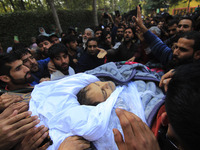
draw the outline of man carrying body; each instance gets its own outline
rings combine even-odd
[[[0,61],[0,69],[1,71],[0,76],[0,80],[6,83],[7,84],[5,89],[10,91],[15,90],[21,89],[25,88],[30,87],[30,83],[34,81],[34,80],[33,76],[32,76],[29,68],[24,65],[23,64],[22,60],[14,55],[13,55],[9,53],[9,54],[2,55]]]
[[[19,59],[20,57],[23,62],[23,66],[24,65],[30,69],[31,74],[34,78],[34,83],[33,83],[34,85],[46,80],[49,80],[49,75],[50,77],[47,64],[49,63],[50,59],[51,58],[47,58],[43,60],[40,60],[36,61],[36,60],[29,50],[25,49],[21,49],[19,50],[18,50],[14,52],[13,53],[17,55],[18,55]]]
[[[63,44],[59,43],[57,44],[55,44],[49,48],[49,56],[51,59],[54,65],[57,70],[57,71],[52,73],[51,76],[51,80],[54,80],[59,79],[65,77],[63,76],[71,75],[75,74],[74,70],[69,66],[69,57],[67,49]]]

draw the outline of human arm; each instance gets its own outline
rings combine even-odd
[[[115,141],[119,149],[120,150],[158,150],[160,149],[157,141],[155,135],[154,137],[153,133],[145,123],[138,117],[132,113],[125,110],[119,109],[117,107],[116,112],[116,113],[120,121],[120,123],[122,127],[124,135],[124,141],[121,134],[118,129],[113,129]]]
[[[165,65],[171,60],[172,56],[172,51],[167,45],[163,43],[161,39],[159,38],[146,28],[144,24],[143,23],[141,16],[140,8],[141,7],[137,6],[137,19],[134,15],[133,18],[135,21],[137,25],[140,29],[140,30],[143,34],[145,40],[149,45],[151,49],[151,51],[154,55],[155,57],[159,59],[162,64]]]
[[[43,146],[40,147],[41,144],[44,140],[49,135],[48,130],[48,128],[43,125],[42,125],[38,127],[34,127],[34,131],[33,129],[32,132],[23,139],[22,142],[19,143],[15,148],[15,150],[28,150],[26,149],[32,150],[36,150],[34,149],[41,150],[46,150],[51,143],[51,141],[46,142]]]
[[[172,69],[169,71],[161,77],[160,84],[159,82],[159,87],[164,87],[165,92],[167,92],[168,86],[169,83],[171,79],[175,72],[175,71],[176,70]]]
[[[21,113],[20,112],[24,110],[25,110],[26,106],[23,104],[22,103],[20,108],[18,105],[17,109],[14,109],[13,111],[12,105],[4,110],[4,112],[0,114],[0,149],[9,149],[11,148],[18,143],[27,135],[32,132],[34,126],[38,124],[39,122],[38,118],[37,116],[33,116],[29,117],[31,114],[31,112],[29,111],[25,111]]]
[[[0,98],[0,111],[2,111],[9,106],[14,103],[16,103],[23,100],[23,98],[21,96],[17,95],[11,95],[7,93],[5,93],[1,95]]]
[[[86,140],[79,136],[71,136],[67,138],[60,144],[62,145],[60,145],[58,150],[82,150],[86,149],[90,147],[90,142]]]

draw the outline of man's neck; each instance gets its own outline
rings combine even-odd
[[[22,89],[26,88],[30,88],[31,87],[29,83],[21,85],[7,84],[6,89],[6,90],[10,91]]]

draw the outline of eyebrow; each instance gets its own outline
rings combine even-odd
[[[105,101],[107,97],[107,95],[106,91],[101,89],[104,99]],[[94,82],[95,85],[100,86],[99,84],[95,83]],[[104,91],[104,92],[103,93],[103,91]]]

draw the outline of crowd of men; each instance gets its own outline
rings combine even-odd
[[[90,28],[86,28],[82,36],[78,35],[74,28],[70,28],[68,33],[63,33],[60,38],[55,34],[48,36],[40,35],[36,38],[37,50],[33,50],[20,43],[16,44],[9,53],[1,53],[0,58],[0,81],[1,85],[0,108],[0,149],[46,149],[51,144],[50,140],[45,141],[48,137],[48,129],[44,126],[35,127],[39,123],[38,116],[31,116],[31,112],[28,111],[28,103],[22,102],[23,98],[17,95],[10,95],[5,92],[15,92],[24,93],[29,92],[33,89],[35,85],[44,81],[55,80],[81,72],[93,69],[108,62],[134,62],[141,63],[149,67],[152,71],[160,73],[161,77],[160,85],[166,90],[166,102],[165,107],[162,107],[155,118],[155,122],[159,120],[161,125],[153,124],[154,136],[149,127],[148,127],[135,115],[124,110],[116,109],[124,134],[124,140],[119,130],[113,130],[116,143],[119,149],[132,149],[145,150],[168,149],[169,145],[176,149],[198,149],[199,146],[198,141],[200,137],[199,108],[199,85],[200,66],[199,62],[200,56],[200,29],[199,25],[200,19],[200,13],[199,8],[193,15],[177,17],[165,14],[161,17],[149,17],[142,19],[139,6],[137,12],[137,16],[131,16],[126,20],[118,14],[114,18],[109,14],[102,14],[102,23],[93,30]],[[73,136],[64,140],[59,149],[85,149],[89,147],[91,143],[78,136]],[[166,136],[164,140],[169,142],[165,145],[162,145],[163,141],[155,131],[161,132],[160,126],[166,127],[164,132]]]

